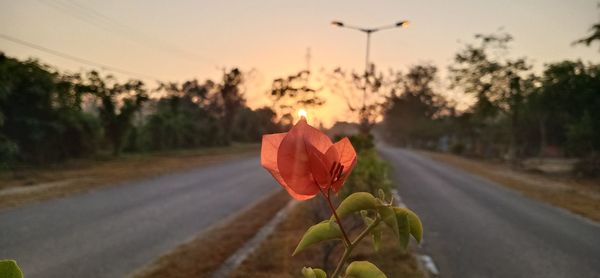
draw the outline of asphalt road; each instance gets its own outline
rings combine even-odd
[[[137,182],[130,183],[88,193],[0,212],[0,258],[15,258],[22,267],[26,278],[79,277],[122,277],[142,266],[197,234],[204,229],[279,188],[267,172],[260,167],[259,159],[255,157]]]
[[[484,179],[469,174],[460,170],[432,160],[414,152],[396,148],[381,146],[380,151],[393,167],[393,178],[405,203],[421,216],[424,226],[424,243],[420,252],[428,253],[432,257],[440,271],[442,277],[574,277],[579,278],[600,277],[600,226],[561,210],[528,198]]]

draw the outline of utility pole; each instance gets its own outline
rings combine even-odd
[[[370,51],[370,41],[372,33],[374,33],[383,30],[397,28],[405,28],[409,26],[409,21],[403,20],[391,25],[387,25],[375,28],[366,28],[349,25],[339,21],[335,21],[331,22],[334,26],[356,30],[366,34],[366,44],[365,67],[364,77],[365,79],[365,84],[363,88],[363,103],[362,107],[360,111],[361,125],[365,132],[369,132],[371,123],[369,122],[367,110],[367,89],[370,63],[369,59]]]

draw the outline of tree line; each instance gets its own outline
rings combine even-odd
[[[444,89],[437,85],[438,69],[432,65],[417,65],[410,68],[407,73],[387,78],[395,80],[382,107],[384,133],[387,139],[402,145],[434,149],[441,149],[488,158],[500,158],[511,161],[537,156],[579,157],[584,159],[583,170],[591,174],[600,172],[600,64],[587,63],[579,60],[568,60],[544,65],[543,71],[537,75],[531,70],[532,66],[526,58],[508,58],[509,45],[513,38],[508,34],[475,35],[475,43],[465,45],[455,56],[453,62],[449,67],[450,89],[456,90],[473,99],[474,103],[465,111],[458,111],[455,104],[445,98],[440,92]],[[581,42],[590,44],[587,40]]]
[[[263,134],[284,130],[293,124],[293,112],[300,107],[320,107],[326,102],[321,93],[328,90],[346,99],[348,109],[356,114],[362,133],[367,134],[381,121],[380,132],[387,140],[406,146],[444,150],[490,158],[501,158],[511,161],[534,156],[565,156],[584,158],[590,173],[600,171],[600,65],[576,60],[545,64],[542,73],[535,73],[528,58],[510,58],[510,44],[513,39],[508,33],[475,35],[475,40],[458,51],[449,67],[450,89],[439,86],[439,68],[430,64],[414,65],[405,72],[394,70],[379,72],[373,64],[362,74],[338,68],[321,74],[319,88],[311,84],[312,72],[304,70],[274,80],[266,95],[272,100],[274,109],[266,107],[254,110],[247,107],[243,86],[247,75],[237,69],[224,71],[221,80],[191,80],[179,83],[162,83],[152,89],[138,79],[120,82],[113,77],[93,71],[81,74],[61,73],[34,60],[22,61],[0,54],[0,168],[16,162],[33,163],[53,162],[103,153],[137,152],[227,145],[234,141],[245,142],[258,142]],[[474,101],[466,110],[457,108],[457,103],[446,98],[442,93],[447,89],[460,92]],[[574,43],[589,45],[599,41],[599,24],[591,27],[591,35]]]
[[[275,112],[269,108],[251,109],[247,107],[243,89],[244,73],[237,69],[225,71],[220,81],[207,80],[203,82],[191,80],[180,83],[162,83],[155,88],[150,88],[141,80],[131,80],[120,82],[112,76],[92,71],[81,74],[63,74],[35,60],[22,61],[0,54],[0,167],[6,167],[19,163],[37,164],[63,161],[68,159],[107,153],[118,155],[122,152],[135,152],[228,145],[232,142],[258,142],[263,134],[281,131],[281,125],[275,121]]]

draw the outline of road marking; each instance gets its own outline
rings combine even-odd
[[[248,241],[226,260],[212,275],[213,278],[223,278],[227,277],[250,255],[257,249],[260,245],[274,230],[277,225],[286,217],[293,207],[299,203],[297,200],[290,200],[287,205],[277,212],[277,214],[265,225]]]
[[[398,190],[396,189],[392,189],[391,192],[391,194],[397,206],[404,208],[408,208],[407,207],[400,196]]]
[[[430,256],[426,255],[422,255],[418,256],[422,264],[429,273],[434,276],[438,276],[439,274],[438,268],[436,266],[433,260]]]

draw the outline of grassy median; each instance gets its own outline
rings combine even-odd
[[[314,224],[310,203],[304,202],[293,209],[285,220],[280,224],[276,230],[261,246],[257,251],[242,263],[231,276],[235,278],[250,277],[256,278],[299,277],[302,267],[307,266],[322,268],[324,263],[323,259],[324,250],[321,245],[315,245],[292,257],[292,253],[305,231]],[[380,252],[373,251],[371,239],[364,239],[353,253],[351,260],[368,260],[375,264],[389,277],[404,277],[409,278],[426,277],[412,252],[401,252],[396,238],[390,233],[383,234]],[[342,251],[340,242],[329,258],[328,265],[334,267]]]

